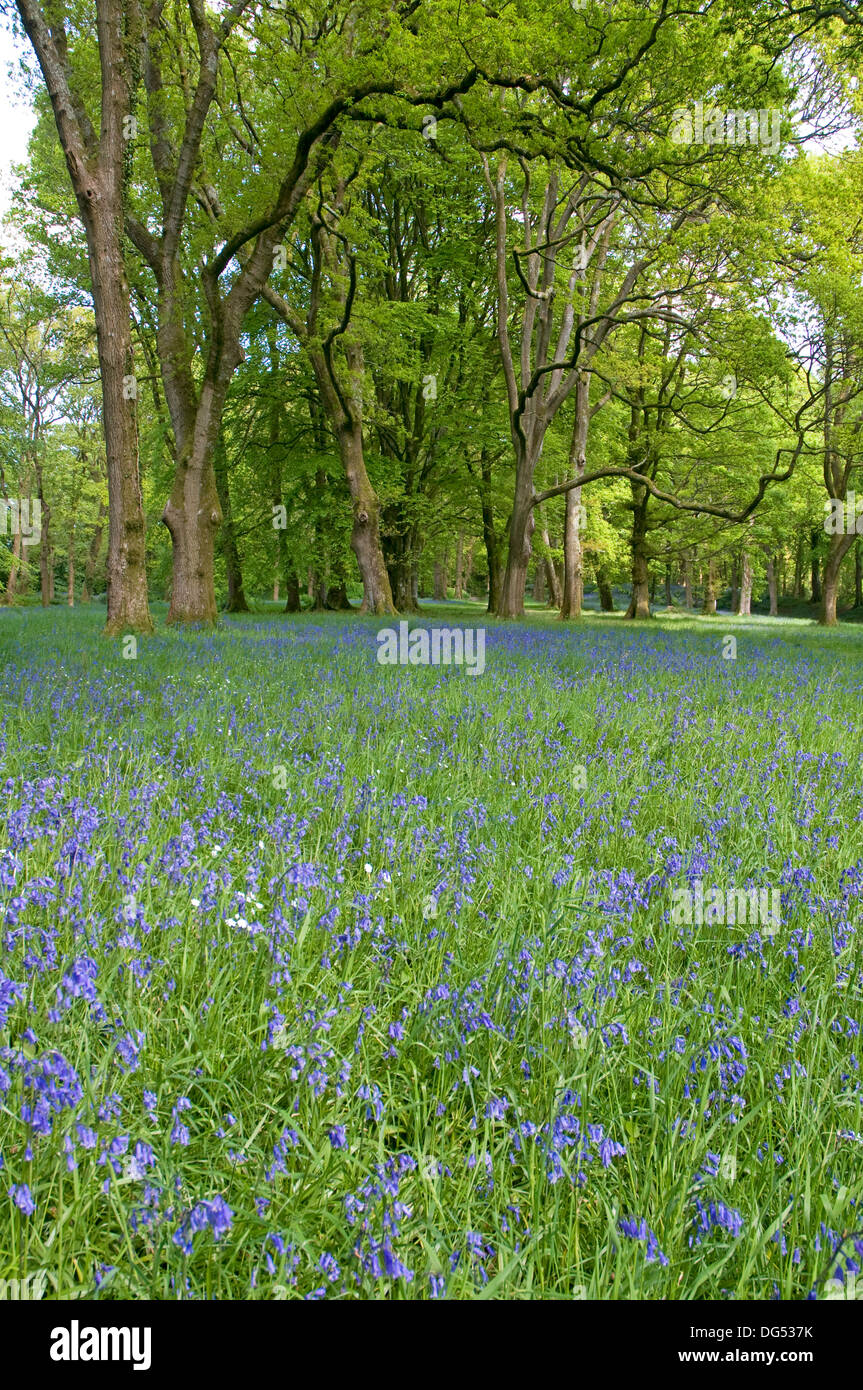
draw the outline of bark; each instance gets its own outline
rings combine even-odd
[[[352,522],[351,546],[356,558],[363,585],[363,599],[359,612],[380,615],[394,615],[396,611],[382,549],[380,533],[380,504],[365,467],[359,403],[357,397],[348,404],[343,395],[340,383],[336,384],[322,353],[312,349],[309,354],[335,430],[341,459],[352,502]],[[348,353],[352,371],[358,375],[360,368],[360,351],[349,346]]]
[[[595,563],[594,570],[600,601],[601,612],[615,612],[612,589],[604,567],[601,563]]]
[[[495,524],[492,499],[492,464],[488,452],[484,450],[481,457],[481,473],[480,496],[482,516],[483,538],[487,559],[489,588],[487,612],[491,614],[498,612],[502,579],[502,567],[499,541]]]
[[[738,616],[751,616],[751,604],[754,576],[754,571],[751,554],[747,549],[742,555],[740,592],[737,612]]]
[[[474,562],[475,539],[471,538],[465,545],[463,564],[463,573],[462,596],[470,598],[471,586],[471,579],[473,574]]]
[[[224,440],[219,438],[214,455],[214,475],[219,502],[224,520],[220,536],[220,548],[225,562],[228,591],[226,611],[230,613],[250,612],[246,597],[234,522],[226,453]]]
[[[214,625],[217,620],[214,581],[214,563],[216,536],[223,519],[216,483],[214,465],[215,437],[221,418],[220,402],[212,385],[205,383],[201,395],[210,397],[211,410],[200,410],[194,434],[181,452],[180,464],[162,518],[171,536],[173,557],[171,601],[167,620],[168,624],[195,624]]]
[[[545,566],[541,562],[537,561],[535,568],[532,592],[533,600],[537,603],[544,603],[546,600],[546,573]]]
[[[822,601],[821,581],[819,571],[819,560],[816,548],[820,540],[821,533],[818,528],[813,528],[810,534],[811,585],[811,603],[817,604]]]
[[[631,486],[634,503],[633,510],[633,523],[630,543],[632,556],[632,588],[630,602],[625,617],[631,620],[642,620],[651,618],[648,575],[647,532],[647,511],[649,492],[633,482]]]
[[[560,614],[561,620],[573,620],[581,617],[583,601],[583,550],[580,524],[582,497],[582,488],[576,487],[567,492],[564,525],[564,570]],[[589,378],[580,378],[575,394],[575,417],[569,453],[570,477],[577,478],[584,474],[586,463],[586,450],[590,420],[589,405]]]
[[[778,561],[776,557],[771,557],[767,566],[767,577],[769,601],[769,612],[770,616],[774,617],[778,616],[778,592],[777,579]]]
[[[715,614],[717,610],[716,583],[716,570],[715,561],[712,557],[708,563],[708,567],[702,612],[707,615]]]
[[[514,502],[509,525],[509,541],[506,567],[501,585],[499,603],[497,611],[500,617],[512,619],[523,616],[526,579],[532,548],[532,538],[535,525],[533,506],[533,474],[537,460],[530,464],[517,457]]]
[[[673,601],[671,581],[671,569],[670,565],[666,564],[665,571],[665,593],[666,605],[669,609],[673,607]]]
[[[418,601],[413,580],[413,567],[409,560],[400,558],[388,572],[395,607],[400,612],[419,612]]]
[[[116,635],[124,631],[153,632],[146,587],[144,518],[139,472],[135,391],[128,388],[134,374],[129,293],[122,250],[123,234],[124,123],[132,107],[126,48],[128,16],[121,0],[97,0],[96,10],[101,86],[99,135],[95,130],[72,89],[63,26],[50,27],[36,0],[17,0],[17,7],[44,76],[69,176],[86,236],[102,393],[102,411],[109,488],[106,635]]]
[[[384,514],[384,522],[387,535],[387,543],[384,550],[391,591],[394,603],[399,612],[419,612],[413,588],[413,573],[418,542],[417,524],[408,517],[403,501],[400,499],[387,508]]]
[[[285,613],[296,613],[301,611],[300,586],[298,575],[295,570],[291,570],[286,578],[286,598]]]
[[[541,518],[541,525],[540,536],[542,547],[542,564],[544,571],[548,593],[547,606],[560,609],[562,602],[562,591],[560,581],[551,556],[551,545],[547,528],[544,518]]]
[[[341,578],[339,582],[329,587],[326,594],[325,605],[326,609],[332,611],[352,611],[352,605],[348,597],[345,580]]]
[[[738,609],[739,595],[739,579],[738,560],[735,555],[732,560],[731,581],[731,608],[733,613],[737,613]]]
[[[274,509],[283,506],[281,473],[278,448],[280,431],[280,392],[279,388],[280,362],[275,326],[267,335],[270,364],[270,392],[268,440],[271,475],[271,498]],[[276,551],[273,573],[273,602],[278,602],[280,593],[280,579],[283,567],[284,529],[275,527]],[[278,513],[274,510],[273,517],[278,519]]]
[[[70,528],[69,537],[67,587],[67,602],[69,607],[74,607],[75,598],[75,529],[74,526]]]
[[[380,615],[396,614],[381,544],[380,533],[380,504],[365,467],[363,452],[361,426],[354,420],[343,424],[339,431],[339,445],[353,506],[353,519],[351,546],[356,557],[363,585],[363,598],[359,612]]]
[[[823,589],[820,603],[819,622],[824,626],[834,626],[838,624],[837,605],[841,563],[856,541],[856,533],[831,535],[828,554],[825,560],[823,575]]]
[[[129,296],[120,248],[114,237],[101,229],[93,237],[90,261],[103,396],[103,414],[108,481],[108,550],[106,564],[107,614],[105,633],[113,636],[129,630],[145,634],[154,631],[148,604],[145,564],[145,530],[138,458],[136,408],[134,399],[126,399],[124,379],[134,378],[130,324]]]
[[[688,554],[684,554],[683,559],[683,577],[685,597],[685,605],[688,610],[693,609],[692,568],[691,558]]]
[[[861,550],[861,543],[858,538],[855,548],[855,608],[859,608],[863,607],[863,550]]]
[[[51,510],[45,498],[41,465],[37,460],[36,467],[37,485],[41,511],[41,526],[39,546],[40,586],[41,604],[43,608],[49,606],[53,598],[53,551],[50,532]]]
[[[460,529],[457,535],[455,569],[455,577],[454,596],[456,600],[461,600],[464,595],[464,560],[465,552],[463,531]]]
[[[81,596],[81,601],[85,603],[90,601],[92,593],[92,585],[96,567],[98,561],[104,529],[104,522],[107,511],[104,501],[100,500],[98,516],[91,539],[85,563],[84,580]]]

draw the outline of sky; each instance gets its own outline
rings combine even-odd
[[[14,40],[7,22],[0,27],[0,123],[0,217],[10,208],[13,193],[12,164],[25,162],[27,154],[27,143],[33,123],[33,116],[28,102],[19,95],[21,84],[20,77],[10,75],[25,47],[23,42]]]

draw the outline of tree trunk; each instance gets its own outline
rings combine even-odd
[[[509,525],[509,542],[506,566],[501,587],[498,615],[503,618],[515,619],[524,616],[524,602],[527,571],[531,556],[533,534],[535,523],[533,508],[533,478],[536,465],[529,467],[519,455],[524,448],[520,443],[516,461],[516,481],[513,508]]]
[[[856,540],[856,533],[849,534],[839,534],[831,536],[828,553],[824,564],[823,577],[823,590],[820,602],[819,622],[825,626],[834,626],[838,623],[837,606],[840,571],[842,562]]]
[[[404,498],[395,501],[384,510],[383,519],[387,535],[384,551],[391,591],[395,606],[399,612],[419,612],[418,607],[413,595],[412,576],[418,540],[417,523],[408,515]]]
[[[595,563],[594,570],[600,601],[601,612],[615,612],[613,594],[604,566],[599,563]]]
[[[566,495],[566,505],[564,527],[564,569],[560,613],[561,620],[574,620],[581,617],[583,602],[583,552],[581,536],[581,488],[573,488]],[[578,471],[584,473],[583,454],[578,463]]]
[[[268,438],[271,475],[271,494],[274,521],[281,519],[278,511],[283,505],[281,471],[279,457],[280,413],[281,403],[279,386],[280,368],[280,358],[275,331],[268,331],[267,336],[270,365],[270,393]],[[283,567],[284,527],[275,526],[276,552],[273,570],[273,602],[278,602],[280,594],[280,579]]]
[[[359,612],[380,615],[395,615],[396,611],[382,551],[380,535],[380,505],[365,468],[363,452],[361,426],[347,422],[338,432],[340,450],[353,506],[353,521],[351,545],[357,560],[363,585],[363,598]]]
[[[292,569],[286,577],[286,599],[285,612],[290,613],[297,613],[301,611],[300,587],[299,578],[295,570]]]
[[[67,603],[70,608],[74,607],[75,599],[75,529],[73,525],[69,531],[68,552],[67,597]]]
[[[559,609],[562,603],[562,591],[558,575],[555,569],[551,553],[551,547],[548,530],[542,517],[540,536],[542,548],[542,563],[545,574],[548,595],[547,606]]]
[[[737,612],[739,616],[751,616],[751,602],[754,578],[754,570],[750,552],[745,550],[742,557],[740,594]]]
[[[392,572],[388,571],[393,599],[396,609],[400,612],[418,612],[418,600],[415,596],[413,578],[414,568],[410,560],[399,557],[393,567]]]
[[[472,537],[466,544],[464,553],[463,564],[463,576],[462,587],[463,597],[470,597],[471,585],[471,578],[473,573],[475,541]]]
[[[739,594],[739,580],[738,557],[734,556],[732,559],[731,578],[731,609],[733,613],[738,613]]]
[[[109,499],[108,510],[108,551],[106,563],[107,610],[105,634],[118,635],[129,630],[146,634],[154,631],[148,604],[145,562],[145,528],[139,468],[137,429],[137,387],[134,371],[129,294],[122,251],[122,203],[119,167],[112,188],[97,180],[93,195],[99,205],[85,219],[101,381]]]
[[[537,603],[544,603],[546,600],[546,572],[544,564],[537,560],[535,568],[532,592],[533,600]]]
[[[455,580],[454,595],[455,599],[459,600],[463,599],[464,593],[464,556],[465,552],[463,531],[460,529],[457,535],[455,569]]]
[[[564,569],[560,615],[561,620],[580,619],[583,603],[583,552],[581,529],[582,489],[577,487],[567,491],[564,526]],[[590,378],[585,376],[576,386],[574,422],[568,461],[571,478],[580,478],[585,472],[587,443],[590,420],[589,406]]]
[[[228,592],[226,611],[230,613],[245,613],[250,611],[247,603],[233,517],[225,444],[221,435],[214,451],[214,478],[224,523],[219,537],[221,551],[225,561]]]
[[[769,561],[767,567],[767,577],[769,601],[769,615],[773,617],[778,617],[778,594],[777,577],[778,561],[776,557],[772,557]]]
[[[494,614],[499,610],[502,579],[502,568],[499,542],[496,530],[493,511],[491,485],[492,485],[491,461],[487,451],[483,451],[481,458],[481,478],[480,495],[482,515],[483,537],[487,559],[489,586],[487,613]]]
[[[178,467],[170,496],[163,513],[163,520],[171,536],[173,557],[171,601],[167,621],[170,626],[179,623],[213,625],[217,622],[214,582],[214,559],[216,538],[222,519],[213,464],[214,439],[208,438],[209,430],[196,430],[189,456]]]
[[[692,571],[691,559],[688,554],[684,554],[683,559],[683,576],[685,599],[685,605],[688,611],[693,608]]]
[[[327,589],[325,605],[328,611],[352,611],[352,605],[347,595],[346,582],[342,575],[336,582]]]
[[[816,604],[822,602],[821,582],[819,572],[819,561],[816,548],[820,540],[821,533],[818,528],[812,528],[810,535],[811,563],[811,603]],[[835,594],[834,596],[834,609],[835,607]]]
[[[711,615],[716,613],[717,609],[716,586],[716,573],[715,560],[711,557],[708,563],[708,568],[702,612],[706,615]]]
[[[39,557],[41,606],[48,607],[52,600],[52,585],[53,557],[50,530],[51,512],[44,494],[44,484],[41,464],[37,453],[35,460],[35,472],[40,513]]]
[[[98,516],[91,539],[85,563],[84,580],[81,597],[81,601],[85,603],[90,602],[92,591],[92,583],[99,556],[104,528],[104,521],[107,510],[104,501],[100,500]]]
[[[107,565],[107,635],[117,635],[124,631],[153,632],[146,587],[144,517],[139,472],[134,372],[129,294],[123,257],[124,126],[129,114],[133,85],[129,80],[126,50],[128,17],[120,0],[98,0],[96,7],[102,87],[99,135],[90,138],[69,84],[65,50],[40,7],[27,0],[18,0],[18,9],[44,77],[69,175],[86,235],[102,392],[102,415],[106,449],[109,496],[109,541]]]
[[[632,483],[632,491],[634,500],[632,533],[631,537],[632,567],[632,589],[630,603],[625,616],[629,620],[642,620],[651,618],[646,540],[647,530],[647,509],[649,493],[639,485]]]
[[[858,538],[855,548],[855,608],[863,608],[863,550],[861,550],[861,543]]]

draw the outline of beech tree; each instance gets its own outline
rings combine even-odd
[[[43,7],[35,0],[16,0],[17,9],[44,77],[79,214],[86,234],[102,388],[103,418],[109,488],[109,524],[106,633],[113,635],[129,629],[142,633],[153,631],[147,596],[143,507],[139,471],[134,381],[135,375],[128,284],[123,254],[124,200],[136,49],[140,32],[139,13],[135,0],[94,0],[99,63],[98,93],[88,102],[68,50],[73,23],[60,4]]]

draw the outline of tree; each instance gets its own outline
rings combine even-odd
[[[50,20],[36,0],[16,0],[18,12],[42,71],[87,242],[101,379],[109,494],[108,597],[106,631],[110,636],[128,630],[152,632],[146,586],[143,508],[138,461],[132,336],[128,285],[123,254],[123,200],[135,54],[139,33],[139,13],[134,0],[95,0],[99,55],[98,136],[68,50],[70,21],[59,7],[52,7]]]

